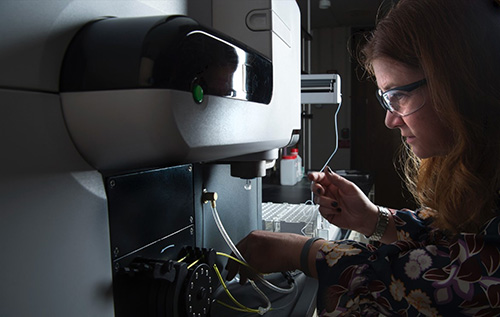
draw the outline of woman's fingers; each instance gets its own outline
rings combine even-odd
[[[324,173],[327,181],[331,186],[335,187],[337,191],[347,195],[352,194],[357,191],[356,190],[356,186],[352,182],[330,170],[329,170]]]
[[[258,273],[245,266],[240,264],[233,260],[229,260],[227,263],[226,268],[227,271],[226,280],[230,281],[231,280],[239,273],[240,277],[240,284],[243,284],[242,285],[246,283],[248,279],[255,279],[255,278]]]
[[[228,273],[227,272],[226,279],[228,280],[232,280],[241,269],[242,271],[242,265],[235,261],[231,259],[230,258],[227,262],[226,267],[225,267]],[[244,238],[243,238],[236,246],[241,255],[245,254],[244,257],[248,257],[246,243],[247,245],[248,236]],[[245,283],[247,278],[243,278],[240,273],[240,280],[243,284],[243,279]],[[234,253],[234,252],[230,255],[236,258],[238,258],[237,257]]]
[[[250,267],[241,264],[233,260],[229,260],[226,266],[228,273],[226,278],[230,280],[238,273],[240,273],[241,283],[246,282],[247,277],[253,279],[256,274],[286,271],[297,269],[300,265],[300,254],[302,246],[308,238],[301,235],[289,233],[280,233],[258,230],[252,232],[237,244],[238,249]]]
[[[321,207],[332,209],[337,211],[341,211],[341,204],[337,198],[335,197],[331,197],[319,195],[316,195],[313,202]]]
[[[227,271],[226,279],[229,280],[235,279],[234,278],[238,272],[239,268],[240,265],[235,261],[233,260],[228,260],[225,268]]]
[[[328,213],[322,213],[322,215],[328,222],[332,224],[340,227],[338,224],[339,219],[337,218],[341,215],[334,212],[329,211]]]
[[[310,172],[307,177],[308,177],[309,180],[315,183],[322,184],[320,185],[326,186],[330,185],[329,181],[326,177],[325,173],[323,172]]]

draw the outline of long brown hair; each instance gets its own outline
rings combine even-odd
[[[373,74],[372,60],[382,57],[388,57],[406,65],[421,69],[426,76],[429,90],[436,112],[443,124],[451,129],[455,141],[448,154],[420,160],[409,150],[403,159],[407,186],[421,206],[437,211],[435,225],[452,233],[467,232],[478,232],[482,225],[496,214],[500,185],[500,9],[494,0],[401,0],[377,25],[361,52],[362,62],[365,68]]]

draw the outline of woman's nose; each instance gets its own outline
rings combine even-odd
[[[390,112],[391,111],[386,111],[385,121],[385,125],[390,129],[394,129],[397,128],[403,124],[403,121],[401,117]]]

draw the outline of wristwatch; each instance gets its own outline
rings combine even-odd
[[[378,210],[378,218],[376,226],[375,231],[372,235],[368,236],[364,236],[368,239],[372,241],[378,241],[382,238],[386,231],[389,221],[389,215],[390,213],[388,209],[384,207],[377,206]]]

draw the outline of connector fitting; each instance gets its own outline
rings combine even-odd
[[[218,196],[216,192],[207,192],[205,189],[202,196],[203,203],[211,202],[209,203],[211,203],[213,207],[215,207]]]

